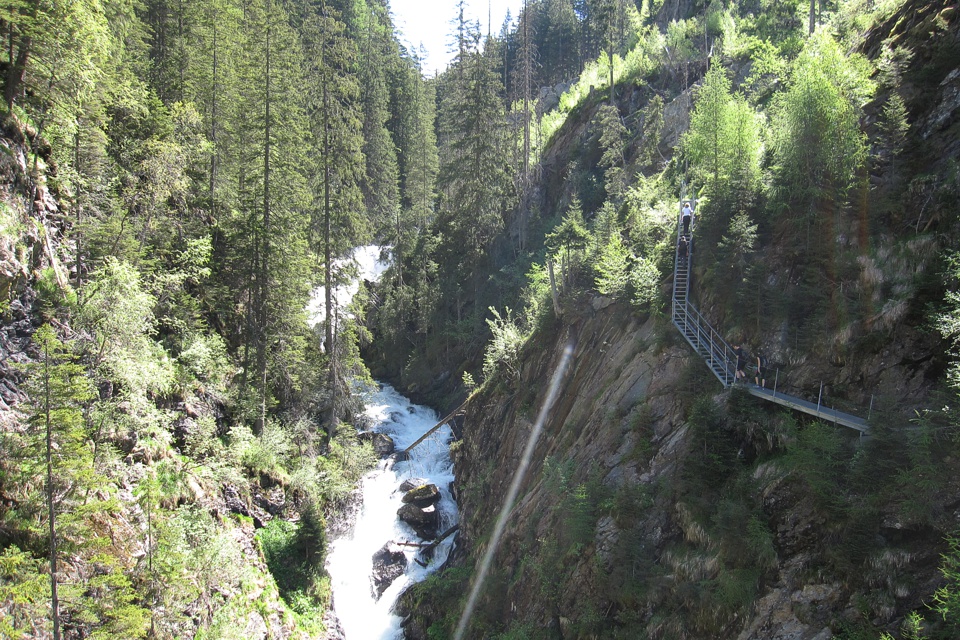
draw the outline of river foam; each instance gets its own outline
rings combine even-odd
[[[382,461],[378,469],[367,474],[362,481],[362,506],[352,531],[332,543],[326,567],[332,578],[334,609],[348,640],[391,640],[404,637],[400,628],[401,618],[393,613],[392,609],[400,593],[410,584],[421,580],[441,566],[448,556],[453,544],[453,536],[439,544],[432,559],[423,567],[416,563],[417,548],[403,547],[408,562],[406,573],[395,580],[379,599],[375,599],[372,583],[372,556],[388,542],[420,542],[412,528],[396,517],[403,496],[398,487],[405,479],[422,478],[439,486],[442,496],[437,508],[440,513],[440,532],[457,523],[459,510],[449,490],[454,477],[448,448],[452,435],[450,426],[443,426],[413,450],[409,460],[395,463],[389,460]],[[387,384],[367,399],[365,413],[374,423],[374,430],[392,436],[398,450],[404,449],[437,423],[438,418],[434,410],[412,403]]]

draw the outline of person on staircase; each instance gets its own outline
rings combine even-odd
[[[689,250],[689,246],[687,240],[685,236],[681,236],[678,243],[677,252],[678,259],[681,266],[686,266],[688,257]]]
[[[692,222],[693,212],[689,201],[684,201],[683,205],[681,218],[682,222],[683,234],[685,236],[689,236]]]

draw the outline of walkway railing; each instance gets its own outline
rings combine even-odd
[[[691,303],[687,301],[682,302],[674,299],[673,322],[687,341],[704,360],[708,366],[724,387],[728,387],[735,382],[736,372],[736,356],[730,346],[723,338],[707,321]]]
[[[700,356],[725,388],[736,383],[736,355],[731,347],[689,300],[693,230],[692,225],[686,237],[688,248],[685,260],[675,253],[675,261],[672,304],[672,321],[687,341]],[[866,421],[860,417],[824,407],[818,400],[816,404],[784,393],[758,387],[747,383],[747,390],[752,395],[859,431],[863,434],[869,431]],[[678,247],[683,233],[682,218],[678,217],[677,234]]]

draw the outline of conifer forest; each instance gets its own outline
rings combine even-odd
[[[0,0],[0,623],[1,639],[527,639],[946,640],[960,638],[960,11],[957,0],[526,0],[498,26],[481,29],[464,0],[421,3],[448,18],[449,67],[427,73],[424,48],[404,45],[388,0]],[[394,442],[370,409],[382,384],[419,404],[387,411],[386,422],[425,411],[451,480],[408,479],[395,493],[399,519],[382,552],[346,562],[372,600],[357,604],[340,586],[330,557],[363,528],[375,478],[402,468],[424,477],[415,442]],[[383,609],[389,629],[357,633],[343,612]],[[349,257],[371,247],[386,269],[373,278]]]

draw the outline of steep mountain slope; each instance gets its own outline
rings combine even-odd
[[[873,478],[885,452],[859,445],[853,432],[817,432],[813,425],[798,426],[792,416],[768,409],[740,392],[723,392],[704,366],[661,320],[639,318],[615,305],[576,318],[549,337],[528,347],[519,381],[472,398],[457,456],[457,491],[464,517],[460,559],[468,568],[485,549],[487,538],[546,392],[545,386],[566,344],[575,343],[573,365],[539,442],[482,597],[474,633],[526,629],[532,637],[665,637],[815,638],[871,622],[892,629],[904,612],[920,606],[938,583],[937,563],[942,549],[941,529],[908,521],[896,504],[868,513],[856,513],[856,500],[870,498],[855,477],[845,485],[857,498],[835,502],[822,492],[829,469],[809,468],[805,455],[833,456],[831,463],[846,465],[861,452],[854,472]],[[450,603],[424,596],[413,618],[412,638],[432,622],[430,612],[441,619]],[[960,501],[960,485],[951,481],[934,502],[947,519]]]
[[[746,277],[741,281],[719,268],[724,254],[715,246],[699,246],[694,260],[697,303],[715,325],[771,355],[781,388],[816,400],[822,388],[824,399],[871,419],[873,437],[861,441],[854,432],[818,423],[721,387],[665,320],[590,292],[566,303],[563,318],[543,321],[518,353],[514,376],[502,370],[471,397],[457,456],[457,490],[463,517],[459,556],[444,574],[407,594],[408,638],[436,637],[454,628],[480,558],[564,346],[575,344],[573,365],[538,443],[467,637],[556,638],[802,638],[908,636],[912,611],[927,617],[933,637],[948,637],[956,622],[929,611],[932,595],[945,582],[938,567],[949,535],[960,525],[960,494],[953,422],[937,395],[948,364],[945,343],[932,328],[933,314],[951,280],[943,256],[955,248],[960,79],[956,6],[917,1],[907,3],[863,38],[862,50],[873,59],[904,57],[894,74],[887,70],[861,124],[871,136],[870,176],[846,216],[837,215],[831,238],[837,271],[825,274],[837,291],[823,306],[792,308],[803,297],[802,258],[791,252],[788,226],[761,222],[755,265],[763,291],[782,295],[770,313],[747,317],[742,308],[758,302]],[[559,211],[579,192],[573,160],[599,156],[594,122],[605,97],[590,96],[558,132],[545,156],[539,192],[542,211]],[[668,90],[660,152],[668,156],[687,124],[692,91]],[[895,89],[904,97],[911,125],[902,151],[892,152],[882,138],[884,111]],[[619,114],[627,121],[647,104],[642,89],[619,87]],[[635,138],[625,166],[641,144]]]
[[[66,361],[95,369],[96,344],[88,326],[78,320],[82,307],[61,312],[68,297],[75,305],[78,294],[66,269],[75,248],[65,218],[73,201],[57,189],[57,170],[45,153],[50,146],[14,118],[7,118],[0,139],[0,378],[0,634],[5,638],[48,638],[52,635],[49,568],[42,562],[50,553],[44,460],[43,407],[49,406],[53,416],[50,461],[55,488],[51,498],[57,512],[59,616],[63,637],[193,637],[207,632],[208,637],[307,638],[323,633],[325,609],[305,617],[288,605],[291,590],[304,590],[303,569],[283,564],[288,553],[302,559],[322,548],[324,520],[320,513],[302,514],[286,473],[273,464],[250,465],[259,454],[262,463],[277,454],[277,442],[261,450],[250,432],[217,433],[226,422],[224,397],[213,379],[205,387],[181,388],[140,398],[130,391],[131,383],[149,375],[130,365],[130,375],[98,378],[100,387],[90,393],[78,424],[70,423],[71,400],[63,397],[63,386],[51,385],[53,399],[37,392],[37,371],[44,362],[53,370]],[[48,325],[71,346],[58,353],[45,352],[38,338]],[[312,522],[314,538],[304,548],[288,519]],[[144,412],[154,418],[159,430],[139,432],[130,425]],[[128,286],[113,300],[119,304],[145,300],[136,286]],[[78,389],[94,374],[77,366],[71,388]],[[336,620],[326,619],[326,626],[336,638]],[[136,309],[139,314],[151,313],[150,304]],[[81,292],[88,302],[96,286]],[[113,324],[113,339],[122,329]]]

